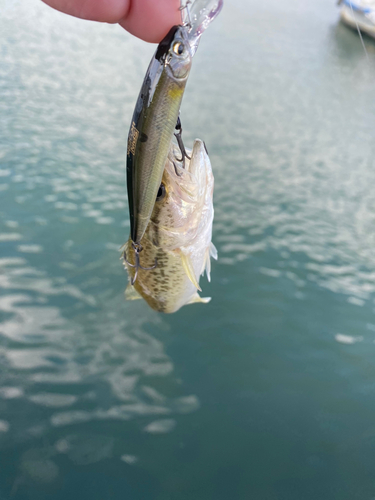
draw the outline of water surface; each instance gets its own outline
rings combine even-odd
[[[118,27],[81,21],[55,12],[40,2],[0,1],[0,500],[74,499],[181,500],[334,500],[372,500],[375,496],[375,320],[374,316],[375,278],[374,117],[375,43],[365,38],[368,59],[355,32],[338,23],[338,13],[333,2],[227,1],[222,13],[202,37],[182,107],[185,142],[189,145],[196,136],[206,140],[216,179],[214,238],[220,260],[213,264],[212,283],[202,280],[203,295],[213,296],[210,305],[192,305],[171,316],[155,313],[144,303],[123,301],[127,278],[119,259],[119,249],[129,232],[125,178],[126,137],[136,97],[154,47],[137,40]]]

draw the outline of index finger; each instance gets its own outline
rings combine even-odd
[[[168,32],[173,25],[181,24],[181,11],[179,10],[180,4],[180,0],[132,0],[130,9],[124,19],[120,21],[120,25],[132,34],[146,41],[156,43],[160,42]]]
[[[160,42],[172,26],[181,23],[180,3],[179,0],[42,0],[48,5],[64,13],[80,18],[95,21],[111,23],[118,23],[133,35],[146,41],[156,43]]]

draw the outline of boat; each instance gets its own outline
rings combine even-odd
[[[342,22],[354,29],[358,29],[370,36],[375,38],[375,0],[339,0],[338,4],[342,6],[340,15]]]

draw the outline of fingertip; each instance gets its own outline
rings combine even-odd
[[[83,19],[100,22],[115,23],[119,22],[119,20],[127,17],[131,7],[131,0],[51,0],[41,0],[46,4],[55,9],[66,14]]]
[[[130,33],[135,36],[147,42],[154,43],[159,43],[173,26],[181,23],[180,0],[158,0],[156,3],[155,0],[133,0],[129,10],[125,18],[120,21],[120,25]]]

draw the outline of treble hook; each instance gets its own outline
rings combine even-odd
[[[191,19],[190,12],[189,4],[193,4],[191,0],[186,0],[186,1],[185,5],[181,5],[179,8],[180,11],[186,9],[187,12],[188,22],[183,24],[186,26],[189,26],[190,30],[188,31],[190,31],[192,27],[192,23]]]
[[[129,267],[135,268],[135,273],[134,278],[131,278],[131,286],[132,284],[133,286],[137,279],[139,269],[146,270],[151,270],[156,268],[157,264],[157,259],[155,259],[155,264],[151,267],[143,267],[140,263],[140,259],[139,255],[143,248],[141,244],[138,244],[132,241],[132,248],[134,249],[135,255],[135,263],[134,265],[130,263],[127,259],[126,255],[126,251],[124,249],[123,258],[124,260]]]
[[[181,153],[181,159],[176,158],[176,160],[183,163],[182,167],[185,168],[185,158],[191,159],[192,158],[187,155],[186,151],[182,138],[182,127],[180,117],[178,117],[177,123],[175,128],[178,132],[174,134],[177,140],[178,145]],[[177,170],[176,173],[178,176],[177,172]],[[176,170],[176,166],[175,169]]]

